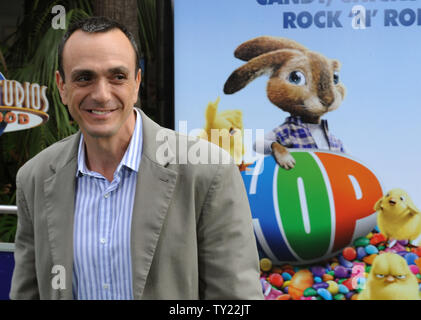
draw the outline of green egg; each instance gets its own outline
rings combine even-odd
[[[364,237],[361,237],[357,238],[354,242],[354,246],[358,247],[360,246],[364,246],[364,247],[368,245],[369,243],[370,245],[370,240],[368,238]]]
[[[317,295],[317,291],[314,288],[310,287],[306,289],[305,289],[303,293],[304,296],[307,297],[311,296],[315,296]]]

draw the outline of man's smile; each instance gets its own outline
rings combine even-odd
[[[97,119],[105,119],[111,116],[117,109],[85,109],[84,111],[88,113],[90,117]]]

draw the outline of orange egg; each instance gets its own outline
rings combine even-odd
[[[371,255],[364,257],[363,260],[366,264],[372,265],[372,264],[374,260],[377,256],[377,254],[371,254]]]
[[[421,273],[421,258],[419,258],[414,261],[417,266],[420,270]]]
[[[288,293],[292,298],[294,300],[299,300],[302,295],[303,297],[303,294],[304,290],[310,287],[314,284],[314,281],[312,273],[308,270],[301,270],[294,274],[294,275],[290,281],[290,284],[288,289]]]
[[[328,274],[324,274],[322,277],[323,281],[326,282],[332,280],[334,280],[334,277],[332,275]]]

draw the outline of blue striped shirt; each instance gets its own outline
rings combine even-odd
[[[138,169],[140,164],[142,149],[142,122],[140,113],[135,109],[136,115],[135,129],[128,147],[110,182],[100,174],[89,170],[85,162],[85,150],[82,134],[80,141],[78,155],[78,163],[75,204],[74,234],[73,287],[73,295],[75,299],[133,299],[132,280],[132,271],[130,245],[131,223]]]

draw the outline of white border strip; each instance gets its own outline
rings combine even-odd
[[[17,214],[17,206],[11,205],[0,205],[0,214]]]
[[[15,244],[13,243],[6,243],[0,242],[0,252],[14,252],[15,250]]]

